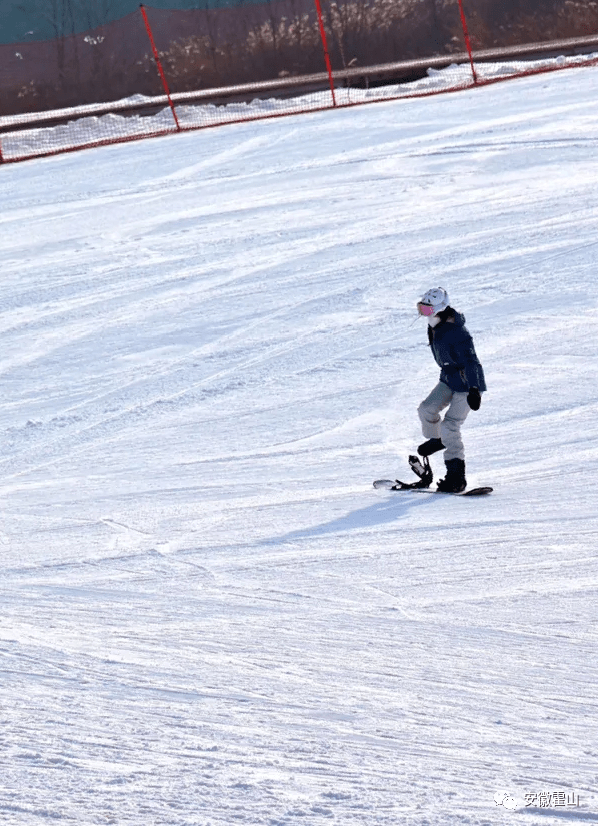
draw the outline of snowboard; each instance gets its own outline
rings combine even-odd
[[[447,493],[425,487],[416,487],[404,484],[396,480],[380,479],[373,482],[374,488],[381,489],[385,489],[400,492],[415,492],[433,494],[459,496],[480,496],[489,494],[493,492],[493,488],[488,486],[474,488],[458,493]]]

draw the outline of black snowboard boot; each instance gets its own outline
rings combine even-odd
[[[433,438],[421,444],[418,448],[418,454],[421,456],[429,456],[445,448],[440,438]]]
[[[452,493],[459,493],[465,490],[467,482],[465,476],[465,462],[461,459],[456,458],[445,461],[447,472],[445,478],[438,483],[437,488],[439,492]]]

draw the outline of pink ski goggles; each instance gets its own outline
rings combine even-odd
[[[425,304],[421,302],[417,302],[417,308],[420,315],[428,317],[433,315],[435,311],[431,305]]]

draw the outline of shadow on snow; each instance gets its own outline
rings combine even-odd
[[[278,543],[327,535],[371,528],[395,522],[405,516],[407,512],[414,508],[429,504],[429,497],[423,496],[415,496],[411,493],[405,492],[404,494],[394,493],[387,500],[356,510],[352,511],[345,515],[319,525],[290,532],[280,536],[273,537],[267,541],[271,543]]]

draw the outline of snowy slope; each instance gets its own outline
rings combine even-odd
[[[2,167],[0,330],[2,334],[0,590],[0,820],[10,826],[45,824],[347,826],[597,822],[598,818],[597,512],[598,408],[596,317],[598,70],[580,69],[427,100],[399,102],[230,127]],[[413,306],[424,289],[441,284],[467,317],[490,388],[465,428],[469,484],[493,484],[496,493],[483,501],[374,491],[370,482],[379,476],[410,476],[405,457],[420,440],[416,406],[438,378]],[[525,805],[525,794],[566,792],[562,806]],[[519,812],[494,803],[501,789],[515,797]]]

